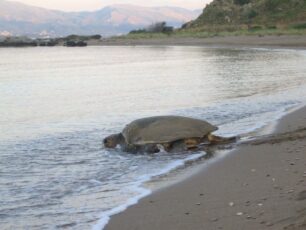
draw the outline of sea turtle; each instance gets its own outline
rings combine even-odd
[[[123,151],[136,153],[137,152],[145,152],[154,153],[159,152],[161,148],[169,152],[174,150],[188,150],[197,149],[202,144],[213,144],[230,142],[235,140],[235,137],[228,138],[220,137],[211,134],[212,132],[217,130],[217,127],[203,120],[180,116],[155,116],[146,118],[139,119],[132,122],[125,127],[121,133],[110,135],[103,140],[104,146],[107,148],[115,148],[118,144]]]

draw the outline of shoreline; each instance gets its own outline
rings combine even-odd
[[[103,39],[100,41],[89,41],[87,46],[208,46],[217,47],[221,46],[228,47],[250,47],[267,48],[272,47],[277,48],[306,49],[306,35],[264,35],[260,36],[250,35],[243,35],[241,36],[226,36],[222,37],[220,36],[200,38],[192,37],[172,37],[170,36],[166,38],[142,38],[138,39],[120,38],[111,38]]]
[[[306,229],[306,192],[305,188],[306,182],[306,156],[302,156],[306,149],[306,144],[304,144],[306,137],[305,125],[306,121],[306,106],[293,110],[279,120],[273,133],[239,146],[220,160],[207,165],[182,181],[160,189],[140,200],[136,205],[128,207],[126,211],[113,215],[104,229],[110,230],[115,229],[131,230],[140,229],[180,229],[189,230],[204,229],[230,229]],[[280,136],[285,132],[289,132],[288,136]]]
[[[306,34],[302,34],[298,35],[294,34],[290,35],[285,34],[271,35],[259,34],[261,35],[234,35],[202,37],[177,36],[173,35],[167,37],[139,38],[115,37],[96,39],[91,39],[85,40],[86,45],[84,44],[69,46],[69,48],[74,48],[98,46],[195,46],[218,47],[222,47],[239,48],[243,47],[250,48],[248,47],[261,48],[279,48],[302,49],[306,49]],[[41,44],[33,40],[32,42],[10,43],[0,43],[0,48],[12,48],[45,47],[49,48],[56,47],[66,47],[64,42],[62,41],[54,43],[45,43]],[[52,40],[57,40],[62,38],[55,38]]]

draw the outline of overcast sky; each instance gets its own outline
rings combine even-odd
[[[94,10],[99,9],[105,6],[115,4],[133,4],[143,6],[175,6],[192,9],[202,9],[208,3],[213,0],[146,0],[148,1],[140,0],[13,0],[23,3],[46,8],[62,10],[67,11],[75,11]]]

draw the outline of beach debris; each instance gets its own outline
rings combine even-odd
[[[291,164],[292,166],[296,164],[294,162],[290,162],[290,166]]]
[[[198,194],[201,196],[204,196],[204,194],[202,193]]]
[[[270,174],[267,174],[266,177],[270,177]]]
[[[190,213],[189,212],[185,212],[185,215],[190,215]]]
[[[241,216],[245,214],[242,212],[237,212],[236,214],[237,216]]]
[[[273,223],[269,222],[267,222],[266,225],[268,227],[273,226]]]
[[[227,204],[231,207],[233,207],[235,205],[234,202],[230,202]]]
[[[288,194],[291,193],[295,192],[294,191],[292,188],[291,190],[287,191]]]
[[[246,219],[252,219],[252,218],[249,214],[248,216],[247,214]]]
[[[261,207],[262,206],[264,205],[261,203],[256,204]]]
[[[200,203],[196,203],[197,206],[198,204],[198,206],[202,204]]]

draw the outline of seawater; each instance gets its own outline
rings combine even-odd
[[[0,48],[0,225],[0,229],[102,229],[112,214],[119,212],[151,192],[141,185],[153,177],[164,174],[190,160],[195,160],[205,156],[204,152],[168,154],[164,152],[152,155],[135,155],[123,153],[119,149],[107,150],[102,147],[102,137],[121,131],[125,124],[135,119],[148,116],[172,114],[205,119],[220,127],[217,134],[226,136],[237,135],[246,136],[250,132],[280,118],[287,110],[305,103],[306,93],[306,51],[302,50],[233,48],[227,48],[147,46],[148,47],[97,47],[75,48],[56,47],[50,48]]]

